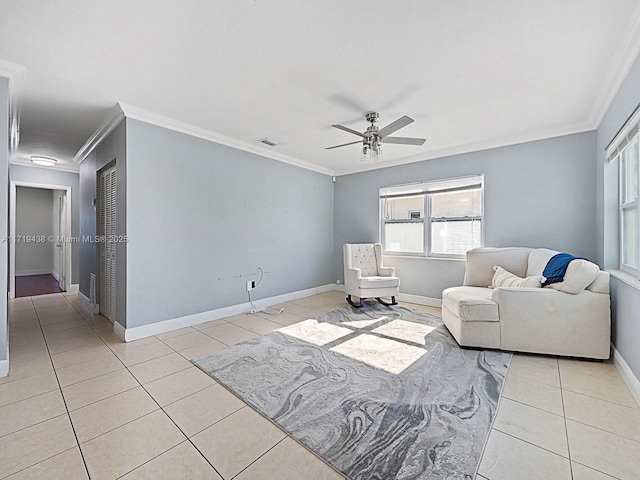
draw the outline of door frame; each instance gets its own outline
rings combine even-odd
[[[53,190],[65,191],[66,205],[66,216],[64,237],[70,241],[64,242],[65,256],[64,274],[67,292],[71,290],[72,281],[71,277],[72,273],[71,210],[71,194],[72,188],[69,186],[17,181],[10,181],[10,208],[9,237],[15,236],[16,224],[16,209],[17,187],[26,187]],[[15,298],[15,241],[9,241],[9,298]]]

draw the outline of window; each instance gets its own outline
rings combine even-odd
[[[380,190],[381,216],[381,239],[386,253],[422,256],[445,257],[455,257],[462,256],[470,249],[482,245],[483,191],[483,176],[476,176],[463,178],[385,187]]]
[[[619,257],[620,269],[637,276],[640,272],[640,172],[638,126],[640,119],[640,112],[636,111],[624,126],[611,144],[607,151],[610,161],[618,161],[619,165],[619,228],[620,250]]]

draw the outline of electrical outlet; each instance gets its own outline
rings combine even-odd
[[[339,285],[341,284],[341,280],[339,279],[335,282]]]
[[[254,282],[250,280],[249,282],[248,280],[246,286],[247,292],[251,291],[254,287]]]

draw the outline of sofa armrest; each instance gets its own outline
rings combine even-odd
[[[382,267],[378,267],[378,273],[380,276],[387,277],[394,277],[395,275],[395,267],[386,267],[380,266]]]
[[[545,288],[496,288],[491,297],[498,304],[501,329],[501,349],[605,359],[609,357],[610,345],[610,295],[584,291],[576,295]]]

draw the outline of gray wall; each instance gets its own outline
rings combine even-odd
[[[97,233],[97,207],[92,204],[92,199],[98,199],[97,188],[98,172],[115,162],[116,166],[117,188],[116,211],[116,234],[126,236],[127,181],[126,142],[126,130],[124,120],[108,135],[106,139],[85,158],[80,165],[80,232],[81,236],[95,237]],[[98,269],[98,257],[99,253],[98,244],[94,242],[81,242],[80,247],[80,292],[88,298],[90,297],[90,273],[95,274],[97,278],[96,289],[97,299],[99,304],[100,276]],[[127,299],[126,292],[126,269],[127,247],[126,243],[119,243],[116,248],[116,321],[122,325],[126,326]]]
[[[71,187],[71,228],[72,236],[77,237],[79,234],[79,212],[80,208],[79,181],[79,174],[71,172],[58,171],[51,169],[25,166],[12,164],[10,167],[10,177],[11,181],[17,181]],[[72,244],[72,284],[78,284],[79,280],[80,248],[78,244]]]
[[[618,162],[610,164],[606,162],[605,148],[640,103],[640,58],[638,58],[621,86],[597,131],[597,147],[595,160],[597,167],[597,239],[598,259],[600,264],[610,269],[619,269],[618,224]],[[636,378],[640,378],[640,282],[632,281],[634,287],[613,277],[611,281],[612,293],[612,301],[613,343],[633,371]]]
[[[6,237],[8,234],[8,202],[9,180],[9,159],[8,155],[9,147],[9,80],[0,76],[0,237]],[[8,307],[7,303],[8,293],[8,250],[6,242],[0,242],[0,292],[3,292],[0,296],[0,361],[8,360],[8,326],[7,321],[8,317],[7,312]]]
[[[583,133],[465,154],[338,177],[335,187],[335,238],[334,279],[343,279],[343,271],[341,250],[343,243],[374,242],[379,240],[379,188],[383,186],[480,174],[485,175],[485,246],[515,246],[546,247],[590,258],[595,257],[595,219],[593,214],[595,207],[595,132]],[[442,290],[450,286],[460,285],[464,274],[464,261],[448,260],[385,257],[385,263],[396,268],[401,281],[401,292],[440,299]]]
[[[127,217],[128,247],[127,279],[128,297],[127,328],[134,327],[241,303],[247,302],[246,281],[253,278],[258,265],[266,271],[263,282],[253,293],[256,299],[327,284],[335,281],[332,270],[333,252],[333,184],[330,177],[252,154],[133,120],[127,119]]]
[[[54,234],[54,191],[38,188],[16,187],[16,229],[15,234],[18,238],[23,237],[41,237],[48,238]],[[53,259],[52,241],[36,242],[16,241],[15,250],[15,261],[16,275],[30,275],[52,273],[54,264]]]

